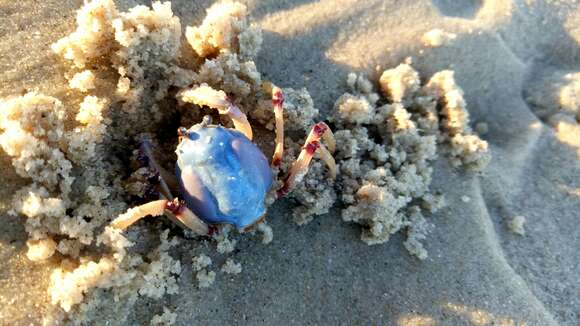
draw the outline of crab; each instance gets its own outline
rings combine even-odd
[[[226,224],[234,225],[242,233],[265,221],[266,211],[265,203],[267,196],[272,195],[277,199],[286,196],[304,176],[315,153],[327,164],[331,179],[336,177],[336,165],[332,154],[335,149],[335,140],[330,128],[323,122],[316,123],[312,128],[298,157],[292,165],[287,175],[278,189],[273,189],[275,178],[274,172],[280,166],[284,149],[283,95],[281,89],[272,85],[271,90],[276,132],[274,153],[270,165],[261,149],[252,141],[253,135],[251,126],[245,114],[228,97],[225,92],[216,90],[203,84],[181,93],[184,101],[216,109],[221,115],[226,115],[233,121],[234,129],[212,124],[211,117],[205,116],[202,121],[188,129],[182,126],[178,130],[179,142],[176,149],[177,159],[175,170],[176,182],[166,182],[166,179],[173,179],[170,174],[157,164],[151,152],[151,144],[146,141],[141,144],[141,151],[146,156],[151,168],[159,174],[159,192],[161,198],[130,209],[112,221],[110,226],[123,230],[144,217],[151,216],[167,216],[179,225],[190,229],[198,235],[211,235],[219,231],[220,226]],[[178,184],[180,197],[173,197],[168,184]]]

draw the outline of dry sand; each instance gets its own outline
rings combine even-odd
[[[113,324],[127,313],[129,323],[142,324],[169,309],[178,324],[299,324],[490,325],[577,325],[580,317],[580,228],[580,131],[572,113],[579,105],[580,37],[580,5],[571,1],[410,1],[326,0],[315,2],[300,0],[294,1],[247,1],[251,20],[264,29],[264,43],[256,63],[262,73],[275,83],[296,88],[307,87],[322,115],[330,115],[335,100],[346,91],[346,75],[352,71],[366,73],[371,80],[378,81],[381,72],[412,56],[415,67],[425,79],[443,69],[455,70],[455,79],[464,91],[472,123],[487,123],[486,139],[494,156],[484,173],[474,175],[454,168],[441,156],[436,164],[432,189],[444,192],[448,206],[429,218],[435,226],[425,244],[430,256],[421,262],[407,253],[398,234],[386,244],[370,246],[358,241],[360,230],[341,222],[338,208],[303,227],[291,223],[290,202],[279,202],[269,210],[269,220],[275,231],[274,241],[266,247],[254,241],[240,241],[232,257],[243,266],[241,274],[220,274],[212,288],[198,289],[191,263],[182,264],[178,293],[159,300],[141,299],[132,310],[112,301],[99,309],[101,316]],[[64,67],[49,50],[50,45],[73,29],[74,13],[81,1],[12,2],[0,0],[0,70],[0,97],[34,89],[61,98],[67,98],[68,82],[63,76]],[[58,262],[56,256],[45,263],[32,263],[26,257],[26,235],[20,219],[7,215],[12,193],[27,183],[14,174],[8,157],[1,152],[2,180],[0,211],[5,222],[0,227],[0,253],[5,262],[0,275],[0,324],[40,323],[51,307],[47,293],[50,272]],[[209,1],[173,1],[172,7],[184,26],[200,23]],[[187,262],[199,245],[192,240],[171,251],[172,256]],[[525,217],[525,236],[513,234],[508,226],[516,215]],[[123,0],[119,6],[126,10],[137,3]]]

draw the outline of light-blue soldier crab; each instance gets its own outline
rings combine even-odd
[[[176,151],[177,156],[176,173],[182,199],[173,198],[169,187],[163,176],[168,174],[155,161],[147,144],[141,146],[149,161],[150,166],[160,174],[159,192],[162,198],[130,209],[115,219],[111,224],[115,228],[124,229],[144,217],[166,215],[175,222],[190,229],[200,235],[210,235],[218,230],[219,225],[232,224],[242,232],[263,221],[266,215],[265,200],[271,189],[274,179],[272,170],[265,156],[258,146],[252,142],[252,129],[245,115],[227,96],[223,91],[218,91],[204,84],[182,93],[184,101],[216,109],[222,114],[228,115],[233,122],[234,129],[211,124],[211,118],[207,115],[201,123],[195,125],[188,129],[182,127],[178,129],[179,141]],[[335,150],[334,137],[329,127],[322,121],[313,126],[298,157],[292,166],[281,187],[275,190],[275,195],[278,199],[289,193],[293,187],[306,173],[311,160],[315,153],[327,164],[331,179],[336,177],[336,165],[331,153]],[[272,86],[272,100],[276,126],[276,145],[271,165],[276,166],[280,165],[284,148],[283,95],[278,87]],[[322,144],[321,140],[325,142],[327,147]]]

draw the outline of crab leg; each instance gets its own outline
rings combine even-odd
[[[303,177],[307,173],[309,164],[315,153],[319,154],[321,158],[326,164],[330,170],[331,178],[336,178],[337,169],[335,161],[331,154],[335,149],[335,139],[329,127],[324,122],[320,122],[313,126],[306,140],[301,152],[291,168],[289,173],[284,182],[282,187],[277,192],[278,198],[283,197],[291,191],[297,181]],[[326,141],[330,149],[330,150],[320,143],[321,138]]]
[[[280,165],[282,159],[284,148],[284,130],[283,109],[283,105],[284,99],[280,88],[274,86],[272,90],[272,101],[274,108],[275,119],[276,127],[276,145],[274,154],[272,160],[272,166],[276,166]]]
[[[283,186],[277,190],[277,196],[278,198],[282,197],[286,195],[291,191],[295,184],[297,179],[301,179],[306,173],[308,169],[309,164],[313,157],[315,152],[319,148],[321,144],[317,141],[311,141],[304,146],[299,156],[292,166],[288,175],[284,181]]]
[[[111,226],[118,229],[125,229],[146,216],[160,216],[169,213],[186,226],[199,235],[205,235],[209,234],[210,230],[209,226],[200,219],[189,209],[181,202],[176,198],[172,201],[166,200],[164,199],[150,202],[130,209],[126,212],[118,216],[115,220],[111,222]]]
[[[135,207],[129,209],[124,213],[120,215],[114,220],[111,222],[111,226],[118,229],[125,229],[139,220],[149,215],[154,216],[160,216],[164,214],[165,208],[168,201],[166,200],[157,200]]]
[[[334,153],[336,149],[336,141],[333,133],[331,129],[324,122],[320,122],[319,124],[323,124],[326,128],[322,135],[322,138],[326,145],[330,154]]]
[[[331,179],[336,179],[337,171],[337,167],[334,158],[330,152],[325,146],[321,144],[316,153],[318,154],[328,167],[331,175]]]
[[[253,136],[252,128],[248,121],[246,116],[227,96],[225,92],[216,90],[206,84],[203,84],[190,90],[185,91],[181,93],[181,99],[185,102],[196,104],[202,106],[204,105],[218,110],[220,114],[228,115],[233,122],[236,129],[245,135],[250,140],[252,140]]]
[[[141,141],[140,150],[143,155],[147,158],[147,164],[158,173],[160,177],[159,180],[160,191],[162,195],[171,200],[173,199],[170,189],[166,180],[170,183],[172,188],[175,189],[177,186],[177,182],[174,177],[158,164],[155,159],[153,153],[152,155],[151,143],[149,139],[146,138]]]

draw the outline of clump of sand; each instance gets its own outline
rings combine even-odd
[[[84,71],[77,73],[70,79],[69,83],[69,87],[73,89],[77,89],[82,92],[86,92],[91,89],[95,89],[95,77],[91,70],[84,70]]]
[[[238,274],[242,272],[242,266],[239,262],[235,262],[235,261],[231,259],[227,259],[223,266],[221,268],[222,271],[228,274]]]
[[[507,222],[507,226],[509,230],[513,233],[521,236],[525,235],[525,230],[524,225],[526,221],[525,217],[520,215],[516,216],[515,216],[508,221]]]
[[[438,152],[446,153],[454,166],[460,166],[480,172],[490,160],[487,144],[471,131],[461,89],[456,85],[451,70],[436,73],[425,85],[421,86],[419,75],[408,62],[397,67],[384,71],[379,80],[380,89],[384,97],[374,92],[374,87],[366,78],[352,74],[348,76],[347,83],[351,90],[336,101],[333,120],[337,127],[335,131],[338,149],[336,157],[340,165],[339,184],[339,197],[345,207],[342,212],[343,220],[363,225],[362,239],[369,244],[385,243],[393,233],[404,229],[407,235],[405,246],[409,252],[422,259],[427,258],[427,252],[421,244],[431,226],[424,217],[423,212],[433,213],[445,204],[441,196],[429,192],[433,169],[433,164]]]
[[[469,170],[480,171],[484,169],[490,161],[491,157],[488,150],[488,146],[487,142],[480,139],[480,137],[474,134],[470,126],[469,116],[463,96],[463,92],[455,82],[453,75],[453,71],[445,70],[435,74],[423,88],[424,94],[430,97],[435,101],[424,106],[425,110],[436,110],[439,117],[438,141],[449,146],[445,149],[453,166],[463,166]]]
[[[457,35],[438,28],[436,28],[427,32],[423,35],[422,40],[424,45],[430,47],[439,47],[443,45],[447,44],[451,42],[457,38]]]
[[[101,78],[109,78],[112,73],[116,73],[116,83],[107,86],[116,95],[111,97],[115,102],[120,103],[121,110],[115,110],[114,116],[125,121],[124,130],[115,130],[128,135],[134,135],[146,128],[154,128],[163,117],[159,101],[166,97],[170,86],[183,87],[191,80],[193,72],[180,68],[177,64],[181,49],[181,26],[179,18],[173,15],[170,3],[153,2],[152,8],[145,6],[137,6],[126,12],[119,12],[112,0],[96,0],[88,3],[77,12],[77,29],[68,36],[63,38],[52,45],[52,51],[73,64],[73,69],[84,69],[89,65],[96,67],[95,71],[84,70],[74,75],[69,83],[71,87],[84,91],[91,89]]]
[[[41,261],[45,260],[53,255],[57,247],[57,243],[50,238],[39,240],[31,240],[27,241],[27,245],[28,249],[27,254],[27,258],[33,261]]]
[[[259,232],[262,234],[262,243],[265,244],[269,244],[273,239],[273,229],[266,223],[262,223],[258,225],[257,230]]]
[[[169,255],[168,250],[178,244],[178,239],[168,239],[168,230],[161,233],[159,246],[146,256],[150,263],[146,263],[141,256],[127,253],[126,248],[134,245],[116,230],[111,228],[106,228],[105,232],[100,237],[99,242],[117,250],[114,254],[105,256],[96,261],[87,257],[81,258],[78,264],[68,260],[63,261],[61,268],[55,269],[51,276],[51,286],[50,291],[52,303],[57,304],[68,313],[75,305],[81,304],[78,311],[84,319],[88,319],[101,300],[94,289],[108,289],[115,300],[123,299],[133,303],[139,295],[154,299],[158,299],[167,294],[174,294],[178,292],[176,277],[182,272],[180,262]]]
[[[92,96],[86,96],[75,115],[73,109],[67,108],[57,99],[36,93],[29,93],[22,96],[6,99],[1,102],[0,144],[5,152],[12,157],[12,163],[18,175],[31,181],[30,185],[18,191],[14,196],[13,213],[26,216],[26,229],[33,241],[48,238],[58,233],[76,239],[86,246],[94,239],[94,232],[105,220],[107,214],[115,214],[123,206],[119,203],[108,205],[109,201],[104,200],[110,195],[103,184],[108,180],[101,180],[89,185],[79,182],[78,178],[95,176],[101,174],[101,169],[107,169],[107,164],[94,160],[96,149],[102,141],[107,121],[103,116],[107,102]],[[85,167],[80,174],[75,175],[72,170],[81,166]],[[71,126],[67,121],[76,116],[76,125]],[[73,186],[80,195],[72,196]]]
[[[206,256],[205,254],[201,254],[193,259],[193,269],[197,272],[196,277],[198,284],[199,288],[206,288],[210,286],[214,283],[216,275],[215,271],[211,271],[207,268],[213,263],[210,257]]]
[[[580,72],[574,71],[550,69],[547,68],[540,71],[537,75],[530,79],[528,87],[524,87],[524,96],[526,100],[538,117],[554,127],[557,127],[560,122],[570,123],[576,125],[580,120]]]
[[[167,307],[163,307],[163,313],[159,315],[155,315],[150,321],[150,325],[172,325],[176,323],[177,315],[177,314],[173,312],[169,309]]]
[[[210,7],[207,11],[207,15],[201,25],[197,27],[188,26],[186,29],[186,37],[189,43],[197,54],[201,57],[205,58],[219,54],[238,53],[241,57],[252,58],[256,56],[262,41],[261,32],[259,28],[249,26],[247,18],[247,8],[243,4],[231,1],[223,1]]]

